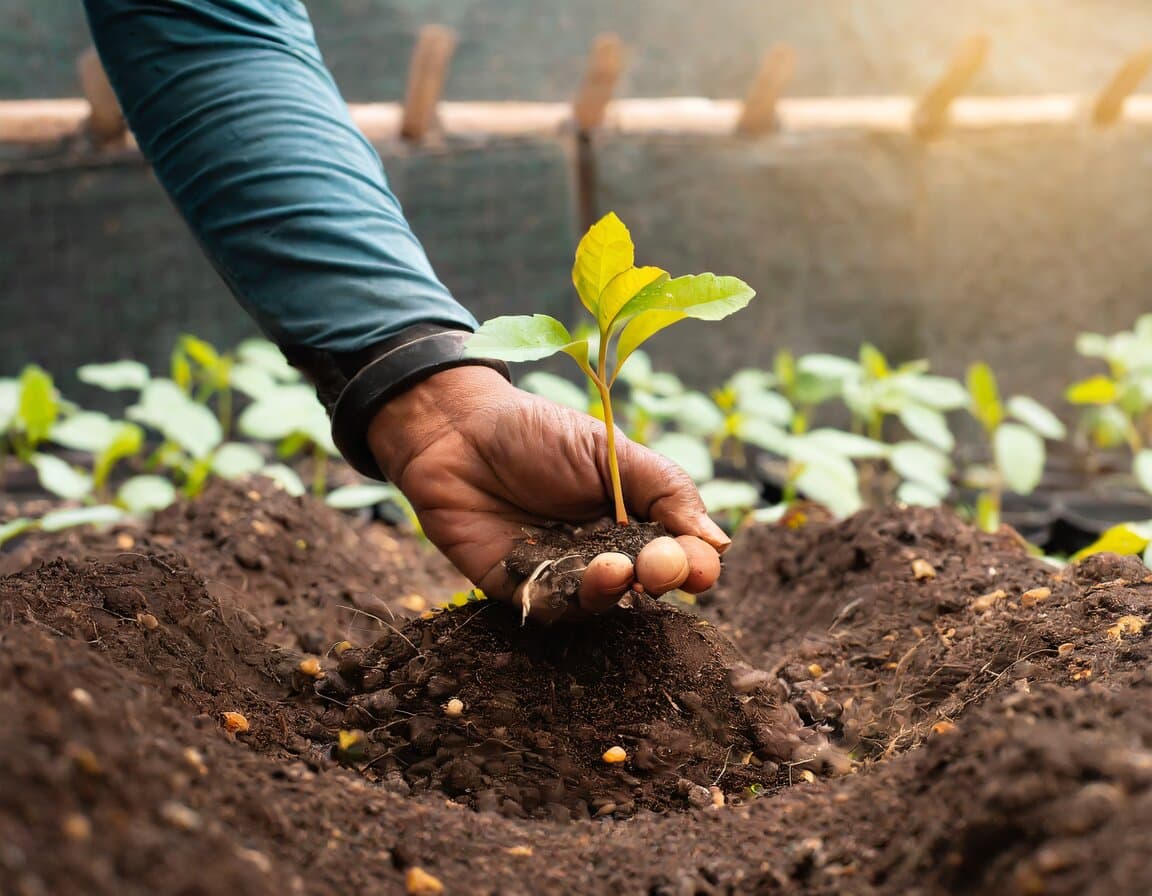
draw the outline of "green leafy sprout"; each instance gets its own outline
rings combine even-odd
[[[986,363],[979,362],[970,366],[966,377],[970,399],[969,411],[981,427],[988,443],[991,463],[971,467],[966,473],[967,484],[980,490],[976,506],[976,523],[983,531],[994,532],[999,529],[1002,498],[1005,489],[1021,495],[1031,494],[1040,483],[1046,462],[1045,439],[1060,440],[1066,436],[1066,427],[1050,410],[1028,396],[1015,396],[1003,403],[995,374]]]
[[[683,319],[720,320],[745,307],[756,293],[740,279],[707,273],[673,278],[659,267],[636,267],[634,243],[626,226],[611,212],[589,229],[577,248],[572,278],[582,304],[596,324],[596,352],[593,360],[591,336],[575,337],[562,322],[546,315],[501,316],[485,322],[469,340],[466,351],[471,355],[517,362],[540,360],[562,351],[572,358],[595,388],[601,401],[607,434],[607,454],[617,522],[626,526],[628,519],[621,486],[611,389],[626,361],[650,337]]]

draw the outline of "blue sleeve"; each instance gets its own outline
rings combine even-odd
[[[297,345],[337,353],[361,351],[418,322],[472,329],[477,323],[439,281],[387,183],[378,154],[357,129],[317,47],[305,9],[297,0],[84,0],[94,40],[142,152],[230,289],[269,337],[283,345]]]

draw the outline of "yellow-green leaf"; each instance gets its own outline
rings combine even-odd
[[[972,399],[972,413],[987,431],[993,431],[1003,420],[1004,412],[996,379],[990,367],[985,362],[978,362],[971,365],[968,370],[967,381],[968,389]]]
[[[672,310],[649,310],[634,316],[624,328],[621,333],[617,346],[616,370],[610,380],[614,380],[620,369],[631,354],[650,337],[661,330],[686,318],[685,312]]]
[[[52,427],[59,415],[59,402],[52,378],[47,372],[37,365],[28,365],[21,373],[17,417],[28,444],[34,447],[48,437]]]
[[[755,291],[740,279],[735,277],[704,273],[696,275],[688,275],[665,281],[659,281],[641,291],[620,310],[619,317],[623,318],[636,316],[646,311],[679,312],[684,316],[702,320],[720,320],[745,307],[755,295]]]
[[[667,272],[657,267],[633,267],[619,274],[611,280],[600,295],[598,305],[598,322],[601,330],[606,333],[622,308],[643,289],[668,276]]]
[[[221,361],[220,356],[216,349],[207,342],[192,335],[183,335],[180,340],[179,345],[180,350],[189,358],[198,365],[206,369],[212,369]]]
[[[869,376],[874,379],[883,379],[889,376],[891,372],[887,359],[877,348],[869,343],[864,343],[859,350],[859,362]]]
[[[107,481],[111,471],[118,461],[136,455],[143,446],[144,436],[143,429],[132,423],[122,422],[116,425],[115,433],[101,452],[97,455],[94,465],[94,481],[96,489],[101,489]]]
[[[578,245],[572,274],[573,282],[583,304],[594,317],[598,317],[598,311],[601,294],[614,278],[634,266],[634,246],[628,230],[616,214],[611,212],[589,229]]]
[[[1066,397],[1069,402],[1079,405],[1104,405],[1113,403],[1119,398],[1120,392],[1119,385],[1112,379],[1103,375],[1098,375],[1078,382],[1069,387],[1066,393]]]
[[[1076,562],[1090,555],[1101,553],[1111,553],[1123,555],[1139,555],[1150,545],[1150,540],[1126,525],[1119,525],[1109,529],[1102,534],[1098,540],[1072,556],[1072,561]]]

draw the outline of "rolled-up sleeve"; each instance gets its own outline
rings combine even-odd
[[[477,323],[439,281],[388,185],[378,154],[358,130],[319,52],[305,8],[295,0],[84,0],[94,40],[133,133],[155,173],[232,292],[270,338],[280,343],[335,353],[359,352],[419,322],[472,330]]]

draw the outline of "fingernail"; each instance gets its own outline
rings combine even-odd
[[[700,531],[698,536],[710,544],[720,553],[726,550],[731,544],[731,539],[711,518],[705,515],[699,518],[698,523]]]

